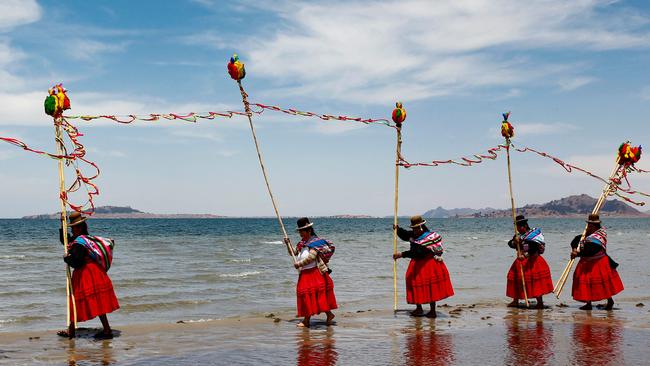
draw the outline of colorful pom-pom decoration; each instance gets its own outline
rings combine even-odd
[[[618,152],[619,152],[619,164],[626,166],[626,167],[634,164],[640,160],[642,151],[642,146],[635,147],[631,146],[629,141],[620,145]]]
[[[508,117],[509,119],[510,112],[506,112],[508,113],[503,113],[503,119],[501,129],[501,133],[504,138],[509,139],[513,137],[514,137],[514,128],[508,121]]]
[[[404,121],[406,117],[406,112],[401,102],[397,102],[396,104],[396,108],[393,110],[392,115],[392,120],[399,125],[404,122]]]
[[[45,100],[44,105],[45,113],[51,116],[56,117],[61,116],[64,110],[70,109],[70,101],[67,95],[67,91],[61,84],[57,84],[48,90],[48,95]]]
[[[232,79],[238,81],[244,78],[246,74],[245,70],[244,63],[240,62],[237,54],[233,54],[227,66],[228,72]]]

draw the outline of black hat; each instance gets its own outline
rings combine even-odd
[[[601,222],[598,214],[590,214],[588,217],[589,218],[585,221],[589,224],[601,224]]]
[[[515,220],[516,224],[526,224],[528,223],[528,219],[526,219],[524,215],[517,215]]]
[[[304,217],[297,220],[297,227],[296,231],[300,231],[301,230],[306,229],[313,226],[313,225],[307,217]]]

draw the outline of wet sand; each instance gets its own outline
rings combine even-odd
[[[445,365],[470,364],[501,365],[505,364],[538,365],[576,364],[581,365],[644,365],[647,359],[646,351],[650,345],[650,315],[648,307],[630,303],[617,303],[617,310],[609,312],[603,310],[581,311],[575,302],[566,307],[556,305],[544,310],[514,309],[506,308],[505,303],[457,304],[441,302],[437,319],[409,317],[407,305],[397,312],[367,305],[346,305],[337,311],[336,326],[325,326],[323,316],[312,319],[312,329],[296,328],[297,320],[290,311],[204,321],[181,321],[172,323],[115,326],[117,336],[114,340],[96,341],[91,338],[97,329],[81,329],[79,338],[70,340],[56,336],[55,331],[10,333],[0,334],[0,364],[138,365],[156,364],[167,365],[192,364],[351,365],[355,364],[378,365]],[[95,325],[93,321],[82,325]]]

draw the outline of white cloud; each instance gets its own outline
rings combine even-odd
[[[574,90],[591,83],[597,80],[591,77],[572,77],[574,78],[563,79],[558,82],[558,84],[563,91],[569,91]]]
[[[609,50],[648,47],[650,36],[644,29],[644,19],[608,1],[498,1],[476,0],[431,2],[413,0],[377,3],[364,1],[292,3],[275,8],[284,23],[275,33],[256,34],[237,46],[248,59],[249,73],[267,76],[275,80],[276,93],[293,96],[311,94],[357,102],[386,103],[394,100],[397,94],[404,101],[458,93],[484,87],[501,87],[509,90],[533,82],[553,84],[553,80],[565,90],[571,90],[595,81],[592,77],[575,75],[583,70],[576,65],[553,64],[546,61],[517,57],[517,51],[542,50]]]
[[[87,61],[92,60],[105,53],[110,53],[121,52],[125,50],[128,44],[127,42],[121,42],[117,43],[111,42],[105,42],[89,39],[75,38],[66,40],[62,45],[67,54],[71,57],[78,60]]]
[[[0,2],[0,30],[8,30],[15,27],[37,21],[41,18],[42,10],[35,0],[4,0]]]

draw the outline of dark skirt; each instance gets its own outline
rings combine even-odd
[[[412,259],[409,264],[406,274],[406,287],[407,303],[412,304],[422,304],[434,302],[444,299],[453,295],[454,293],[447,268],[443,261],[437,261],[431,256],[420,259]]]
[[[522,285],[520,265],[523,266],[526,291],[528,298],[533,298],[542,296],[546,294],[552,293],[554,288],[551,276],[551,272],[549,266],[545,260],[541,255],[535,255],[520,261],[515,259],[507,275],[507,283],[506,296],[516,299],[524,299],[523,287]]]
[[[623,284],[617,271],[611,267],[607,256],[603,256],[599,258],[580,258],[575,270],[573,278],[572,295],[575,300],[583,302],[605,300],[621,292],[624,288]]]
[[[89,259],[85,265],[74,270],[72,276],[72,284],[75,301],[78,322],[83,322],[119,309],[119,304],[116,297],[111,280],[105,272],[93,261]]]

